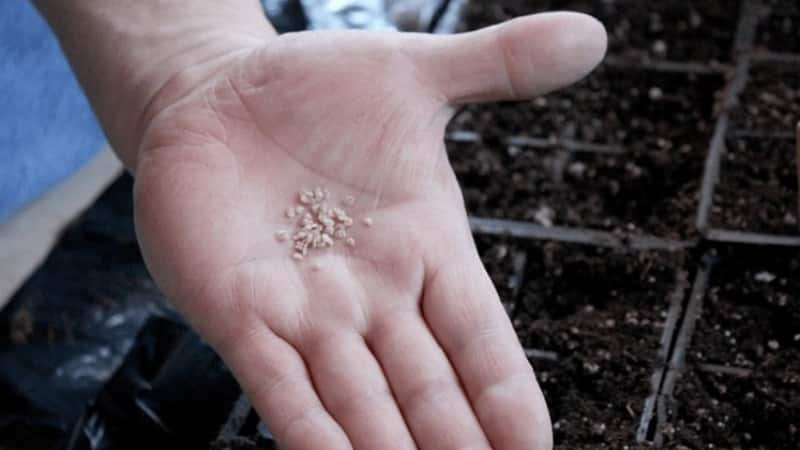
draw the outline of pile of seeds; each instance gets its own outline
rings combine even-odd
[[[298,195],[297,205],[288,208],[285,212],[285,218],[293,220],[295,225],[293,234],[285,230],[276,231],[276,239],[282,242],[290,242],[293,250],[293,259],[300,261],[312,250],[319,250],[333,247],[336,241],[342,241],[347,245],[351,247],[355,246],[355,240],[348,235],[349,228],[353,225],[353,220],[343,207],[352,205],[355,199],[348,197],[341,202],[341,206],[334,206],[330,204],[330,192],[326,189],[318,187],[312,190],[301,190]],[[365,224],[372,221],[368,218],[364,218]]]

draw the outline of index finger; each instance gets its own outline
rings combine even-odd
[[[531,449],[544,450],[552,448],[552,435],[550,421],[544,399],[533,372],[489,277],[474,250],[470,253],[441,264],[426,282],[426,292],[423,301],[423,313],[434,334],[450,360],[464,386],[473,408],[493,448],[501,450]],[[451,261],[461,261],[457,265]]]

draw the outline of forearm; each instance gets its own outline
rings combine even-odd
[[[225,60],[240,51],[261,45],[274,34],[265,18],[257,0],[194,0],[190,2],[175,0],[33,0],[53,28],[111,143],[122,160],[130,168],[134,167],[140,138],[153,114],[180,97],[189,88],[225,66]]]

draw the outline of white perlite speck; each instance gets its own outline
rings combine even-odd
[[[754,279],[759,282],[763,283],[767,283],[767,284],[772,282],[776,279],[775,275],[767,271],[762,271],[755,274]]]
[[[308,189],[301,190],[298,194],[298,205],[288,208],[284,215],[295,222],[295,229],[292,235],[285,231],[276,231],[276,239],[281,242],[288,241],[293,251],[292,258],[298,261],[302,260],[313,250],[319,250],[333,247],[336,241],[343,241],[347,245],[351,247],[355,246],[355,240],[348,236],[348,230],[353,224],[353,220],[344,208],[330,205],[330,192],[326,189],[317,187],[312,190]]]

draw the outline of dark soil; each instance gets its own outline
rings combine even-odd
[[[798,223],[798,178],[795,160],[796,151],[794,141],[790,139],[759,138],[728,139],[727,149],[722,162],[720,179],[715,192],[711,220],[713,226],[728,229],[757,232],[797,235],[800,230]]]
[[[715,194],[712,212],[712,225],[730,229],[746,231],[791,234],[798,234],[798,188],[795,137],[795,128],[800,118],[800,80],[797,75],[800,70],[800,64],[762,64],[752,66],[749,83],[740,98],[740,105],[733,112],[733,129],[727,142],[727,150],[722,161],[720,178]]]
[[[517,243],[510,239],[497,237],[475,236],[476,241],[483,263],[493,282],[503,303],[509,312],[513,310],[521,288],[521,284],[525,282],[528,251],[527,247]],[[523,264],[515,263],[515,260],[521,257],[525,258]]]
[[[745,254],[729,254],[713,273],[710,287],[688,357],[688,369],[676,390],[677,405],[669,447],[679,443],[694,448],[755,449],[796,449],[800,436],[800,305],[797,301],[800,290],[800,259],[796,250],[782,251],[771,249]],[[699,369],[699,365],[707,363],[745,369],[749,372],[745,377],[707,372]]]
[[[572,449],[621,448],[626,445],[633,450],[634,435],[644,401],[650,392],[650,378],[656,367],[659,344],[670,293],[674,288],[677,270],[683,268],[682,255],[659,253],[630,254],[618,251],[552,243],[529,244],[527,248],[504,239],[481,238],[478,242],[486,265],[498,286],[503,299],[509,301],[510,291],[505,287],[513,264],[512,255],[520,251],[527,251],[528,261],[526,280],[520,292],[514,322],[524,347],[557,353],[558,362],[532,360],[549,406],[558,448]]]
[[[574,227],[640,232],[669,237],[692,237],[697,192],[716,114],[722,77],[667,74],[634,67],[606,66],[571,88],[527,102],[467,107],[454,120],[449,131],[474,131],[481,140],[451,139],[447,147],[471,214]],[[524,244],[505,238],[478,238],[479,250],[526,348],[557,353],[558,360],[532,359],[551,411],[557,448],[651,448],[634,440],[645,397],[651,394],[651,376],[663,361],[659,346],[669,296],[676,284],[677,270],[693,273],[698,254],[633,253],[552,243]],[[676,385],[669,423],[662,427],[666,448],[797,449],[800,406],[800,258],[795,251],[728,249],[714,273],[683,376]],[[797,184],[793,135],[800,105],[797,64],[757,63],[733,115],[712,212],[712,226],[754,232],[797,234]],[[564,8],[593,13],[602,19],[610,31],[610,54],[617,56],[708,63],[713,60],[733,63],[731,49],[739,13],[739,2],[511,1],[471,3],[466,28],[475,28],[532,12]],[[798,33],[793,17],[797,1],[772,2],[772,16],[760,25],[756,44],[774,51],[793,51],[800,40],[780,37]],[[544,149],[513,142],[514,136],[599,144],[606,153],[582,151],[559,143]],[[514,263],[520,253],[527,255],[526,275],[520,279]],[[732,367],[740,376],[715,372],[715,365]]]
[[[488,2],[472,1],[467,12],[466,28],[475,29],[527,14],[558,10],[571,10],[592,14],[604,23],[609,35],[609,51],[611,55],[624,57],[679,61],[728,61],[739,12],[739,0],[692,1],[686,0],[655,2],[647,2],[632,0],[611,1],[595,0],[504,0]]]
[[[795,0],[769,0],[768,3],[770,10],[769,14],[761,24],[758,29],[757,36],[757,44],[762,47],[775,52],[783,52],[800,53],[800,4]]]
[[[750,79],[746,88],[740,98],[740,107],[734,111],[734,126],[737,131],[758,132],[762,133],[769,132],[779,133],[793,137],[796,126],[800,119],[800,64],[776,64],[756,64],[751,68]],[[800,42],[800,35],[796,40]]]
[[[475,215],[541,222],[541,211],[552,210],[552,222],[557,225],[580,226],[609,230],[621,229],[670,237],[691,236],[698,187],[713,125],[714,92],[723,84],[719,77],[667,74],[641,70],[624,71],[605,67],[578,84],[562,91],[527,102],[475,106],[464,109],[451,123],[450,129],[478,132],[484,139],[476,143],[450,142],[448,146],[451,161],[463,189],[468,211]],[[529,148],[507,144],[507,137],[519,135],[547,138],[564,137],[584,142],[614,146],[620,154]]]

